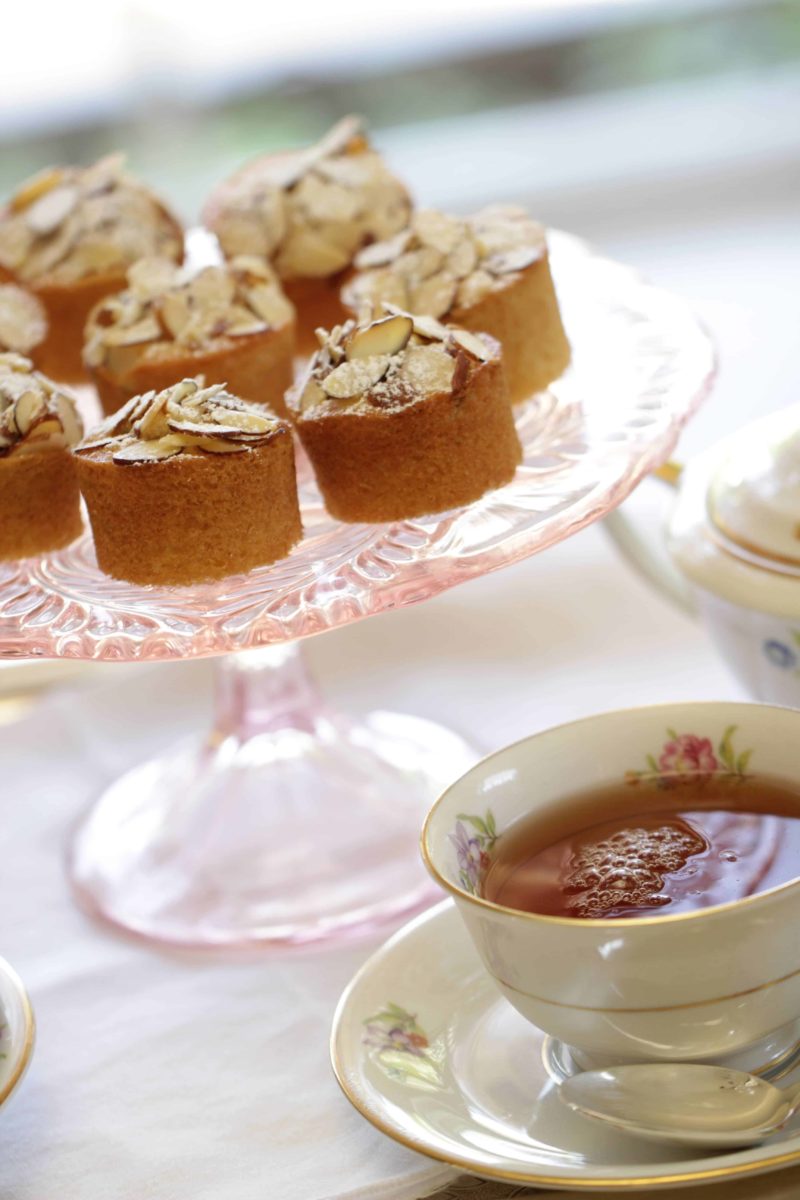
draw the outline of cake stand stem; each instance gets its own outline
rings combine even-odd
[[[330,709],[322,700],[295,643],[228,656],[218,666],[215,722],[208,736],[183,745],[127,773],[106,790],[78,830],[70,854],[69,872],[80,901],[92,913],[154,941],[198,947],[246,946],[260,943],[305,944],[364,933],[399,919],[425,904],[434,895],[419,861],[417,842],[423,814],[440,789],[475,761],[476,754],[460,737],[427,720],[380,711],[356,721]]]

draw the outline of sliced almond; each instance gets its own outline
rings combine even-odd
[[[51,167],[43,170],[30,179],[12,198],[9,206],[12,212],[18,212],[26,208],[52,189],[61,184],[65,177],[64,169],[56,167]]]
[[[355,139],[364,136],[365,123],[363,118],[352,113],[340,119],[312,148],[316,160],[341,154],[348,149],[349,144]]]
[[[276,219],[274,224],[278,231],[276,236],[271,223],[262,219],[260,213],[246,213],[235,211],[223,212],[214,223],[213,227],[222,248],[227,256],[250,254],[271,256],[282,235],[281,226]]]
[[[483,260],[482,266],[488,271],[495,275],[503,275],[521,271],[534,263],[541,258],[542,252],[540,248],[535,246],[518,246],[500,253],[494,254]]]
[[[189,323],[192,317],[188,297],[182,290],[174,290],[166,293],[161,297],[158,307],[161,320],[167,331],[175,338],[179,338],[182,333]]]
[[[136,423],[135,430],[138,437],[145,440],[156,440],[167,435],[170,431],[166,413],[167,401],[167,395],[163,393],[157,396],[144,414]]]
[[[410,303],[409,307],[415,313],[437,317],[445,315],[451,307],[456,295],[456,281],[450,276],[444,273],[440,273],[424,281],[417,286],[411,289]]]
[[[214,437],[198,437],[192,441],[193,448],[217,454],[238,453],[246,453],[250,448],[246,443],[223,440],[216,436]]]
[[[391,360],[390,355],[384,354],[367,358],[359,358],[343,362],[332,371],[321,383],[323,390],[330,396],[337,399],[346,399],[363,394],[383,378]]]
[[[291,321],[294,316],[294,310],[292,305],[276,286],[267,283],[243,290],[249,307],[272,328],[279,328]]]
[[[105,331],[104,340],[108,346],[128,346],[137,345],[159,340],[163,335],[161,327],[155,315],[150,314],[133,324],[129,325],[116,325]]]
[[[184,447],[185,443],[180,439],[167,436],[155,441],[142,441],[136,440],[126,444],[113,451],[112,458],[114,462],[124,465],[161,461],[171,458],[181,453]]]
[[[250,434],[261,435],[271,433],[276,425],[275,419],[265,413],[259,413],[251,410],[216,406],[211,411],[214,420],[224,427],[246,432]]]
[[[444,257],[441,252],[430,246],[423,246],[417,249],[408,250],[397,258],[394,263],[392,269],[407,278],[412,285],[422,281],[441,271],[444,265]]]
[[[20,352],[27,352],[40,343],[47,334],[47,318],[44,308],[34,295],[14,285],[0,285],[0,348]]]
[[[400,367],[400,378],[406,381],[415,392],[423,394],[430,394],[450,391],[455,370],[455,361],[441,346],[411,346],[406,353]]]
[[[326,394],[315,379],[309,378],[299,397],[299,405],[301,413],[305,413],[325,402],[327,398]]]
[[[445,342],[449,334],[448,328],[433,317],[420,314],[413,317],[414,332],[420,336],[433,341]]]
[[[366,328],[356,329],[349,337],[346,343],[346,355],[349,360],[365,359],[375,356],[393,355],[399,353],[407,344],[413,331],[413,320],[407,315],[393,315],[375,322]]]
[[[470,307],[478,303],[497,286],[495,278],[486,271],[478,269],[460,282],[458,286],[456,306],[460,308]]]
[[[353,264],[360,270],[383,266],[393,262],[406,250],[412,235],[410,229],[406,229],[389,239],[368,245],[358,253]]]
[[[37,421],[44,417],[47,411],[47,405],[44,396],[37,390],[31,388],[26,390],[17,398],[14,409],[14,420],[18,431],[21,436],[25,436]]]
[[[178,271],[176,265],[168,259],[156,257],[149,257],[141,259],[130,267],[127,273],[128,284],[131,291],[139,299],[148,300],[158,295],[174,285]]]
[[[63,431],[61,423],[57,416],[46,414],[39,420],[37,420],[29,431],[28,438],[32,440],[45,440],[56,435],[63,435]]]
[[[465,236],[446,257],[446,267],[455,277],[460,279],[466,277],[476,268],[478,261],[478,248],[472,236]]]
[[[477,335],[469,331],[461,329],[454,329],[450,331],[450,335],[454,341],[473,357],[483,362],[489,361],[493,356],[492,351]]]
[[[412,217],[412,228],[422,244],[433,248],[443,255],[451,253],[461,241],[469,236],[465,223],[456,218],[434,210],[420,210]]]
[[[70,184],[64,184],[48,189],[25,209],[25,220],[28,228],[38,236],[46,236],[59,227],[75,208],[80,194],[78,187]]]
[[[350,260],[349,254],[338,247],[326,241],[311,229],[296,229],[287,239],[282,248],[278,257],[278,266],[281,274],[288,277],[302,277],[323,278],[335,273],[347,266]]]
[[[74,445],[80,441],[83,431],[82,423],[73,399],[58,391],[55,396],[55,405],[65,436],[68,445]]]
[[[237,338],[268,332],[270,328],[269,324],[248,310],[239,305],[233,306],[226,318],[225,325],[223,332],[225,336]]]

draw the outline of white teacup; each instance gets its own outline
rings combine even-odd
[[[642,810],[664,802],[657,785],[659,770],[694,774],[754,772],[790,780],[800,780],[800,711],[761,705],[710,702],[675,704],[611,712],[538,733],[486,758],[449,787],[431,809],[422,832],[422,856],[436,881],[452,894],[485,965],[509,1003],[539,1028],[569,1044],[580,1063],[668,1060],[735,1062],[756,1070],[789,1051],[800,1035],[800,878],[747,898],[688,913],[641,918],[586,920],[524,913],[489,902],[477,894],[480,860],[511,823],[528,814],[550,812],[567,796],[635,777]]]

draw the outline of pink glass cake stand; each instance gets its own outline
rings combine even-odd
[[[671,452],[682,426],[711,386],[715,358],[708,338],[682,303],[565,234],[552,234],[551,257],[574,361],[561,380],[517,410],[525,461],[510,484],[462,510],[392,525],[345,525],[326,515],[305,460],[299,466],[305,538],[289,558],[274,566],[211,585],[180,589],[138,588],[100,574],[88,532],[65,551],[0,568],[0,655],[6,658],[56,657],[122,661],[163,661],[220,654],[216,719],[210,734],[133,770],[110,786],[84,820],[73,841],[68,868],[79,899],[89,911],[151,940],[194,946],[245,946],[257,943],[305,943],[345,936],[398,919],[423,904],[430,894],[415,848],[423,812],[440,789],[474,760],[475,751],[443,727],[409,716],[378,712],[357,723],[327,709],[303,669],[298,640],[416,601],[550,547],[607,513]]]

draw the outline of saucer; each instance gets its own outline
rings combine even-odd
[[[800,1161],[800,1117],[763,1145],[737,1152],[699,1156],[618,1134],[567,1109],[558,1097],[558,1079],[574,1069],[567,1051],[525,1020],[501,996],[482,965],[452,901],[446,901],[407,924],[378,950],[352,980],[339,1002],[332,1029],[331,1056],[336,1078],[351,1103],[377,1128],[409,1148],[478,1176],[552,1188],[649,1190],[733,1179],[762,1173]],[[782,1063],[785,1083],[800,1082],[800,1068]]]
[[[19,1084],[29,1064],[33,1050],[35,1031],[33,1012],[25,989],[19,977],[6,961],[0,958],[0,1107],[6,1103]]]

